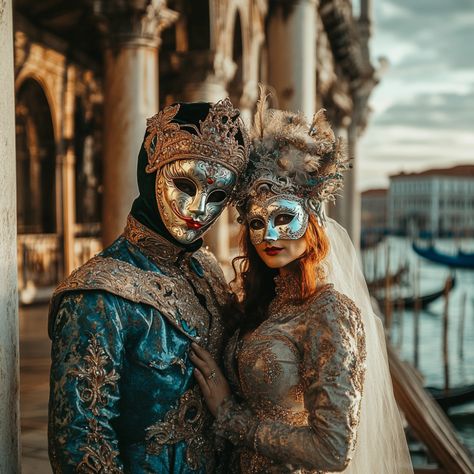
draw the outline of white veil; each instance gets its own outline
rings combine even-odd
[[[326,231],[330,242],[330,252],[326,260],[327,281],[334,284],[335,289],[352,299],[361,311],[366,337],[367,359],[367,369],[362,398],[358,436],[354,457],[344,472],[350,474],[413,474],[413,470],[400,415],[393,393],[393,389],[388,364],[388,360],[383,327],[379,317],[373,311],[365,279],[363,275],[355,249],[345,229],[332,219],[327,217]]]

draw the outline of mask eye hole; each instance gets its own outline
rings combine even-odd
[[[265,225],[263,221],[260,219],[252,219],[249,224],[250,229],[255,230],[261,230],[263,229]]]
[[[277,215],[274,222],[275,222],[275,226],[280,226],[289,224],[293,219],[294,217],[294,215],[290,214],[280,214],[278,215]]]
[[[173,182],[176,188],[178,189],[182,192],[192,197],[195,196],[196,192],[196,186],[193,182],[188,179],[184,178],[175,178],[174,177]]]
[[[227,195],[225,191],[219,190],[214,190],[209,196],[207,202],[218,204],[216,203],[222,203],[227,197]]]

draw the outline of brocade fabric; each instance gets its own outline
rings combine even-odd
[[[216,455],[210,428],[212,421],[193,376],[193,366],[188,357],[189,344],[195,339],[219,359],[223,331],[220,315],[229,295],[222,272],[213,256],[204,249],[188,255],[130,217],[125,233],[99,255],[71,275],[56,291],[52,299],[49,324],[52,343],[51,385],[49,411],[49,448],[51,464],[55,473],[194,473],[217,472]]]
[[[331,472],[344,470],[352,458],[355,449],[365,371],[365,337],[360,312],[352,301],[329,285],[324,286],[315,296],[300,305],[290,299],[295,293],[294,282],[277,277],[277,295],[270,305],[267,319],[252,333],[240,339],[238,331],[229,342],[224,355],[226,371],[236,396],[228,398],[219,408],[215,424],[218,434],[231,441],[238,447],[241,473]]]

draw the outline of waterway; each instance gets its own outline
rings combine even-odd
[[[437,291],[443,287],[448,276],[452,273],[456,278],[456,285],[449,295],[448,304],[448,340],[449,382],[450,388],[474,383],[474,270],[451,270],[420,257],[411,249],[411,240],[402,238],[389,237],[376,248],[365,251],[364,266],[367,279],[372,280],[375,271],[379,277],[386,273],[387,259],[391,273],[402,265],[408,264],[409,268],[404,280],[405,285],[400,291],[393,289],[392,296],[413,294],[417,286],[421,295]],[[425,385],[443,388],[445,384],[445,374],[443,358],[443,316],[446,302],[444,297],[432,302],[427,309],[420,312],[419,330],[418,368],[424,378]],[[394,312],[391,339],[403,359],[414,363],[414,315],[412,310]],[[450,409],[448,415],[466,446],[474,453],[474,402]],[[465,251],[474,252],[474,239],[440,239],[434,242],[437,249],[454,255],[459,248]]]

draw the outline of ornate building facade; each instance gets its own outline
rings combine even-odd
[[[303,111],[308,117],[321,107],[325,108],[334,128],[347,140],[354,167],[346,178],[345,190],[337,211],[328,211],[345,225],[357,244],[360,230],[360,207],[356,184],[356,143],[367,121],[367,100],[377,81],[376,72],[369,59],[371,9],[370,0],[362,0],[359,12],[354,12],[350,0],[169,0],[125,1],[111,0],[49,1],[15,0],[14,5],[14,39],[15,63],[19,282],[23,300],[28,301],[40,296],[41,288],[49,288],[120,234],[136,192],[136,158],[144,132],[145,120],[163,106],[176,101],[216,101],[228,95],[240,108],[245,119],[250,122],[257,96],[257,86],[260,81],[273,91],[273,105]],[[231,210],[222,216],[206,241],[222,263],[229,268],[231,256],[236,253],[238,228]]]
[[[464,236],[468,237],[474,235],[474,165],[459,165],[450,168],[438,169],[431,169],[416,173],[401,173],[390,176],[390,185],[388,199],[388,215],[390,228],[397,233],[405,235],[423,235],[435,237],[453,236]]]

